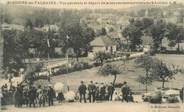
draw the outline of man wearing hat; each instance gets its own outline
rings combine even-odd
[[[49,85],[49,88],[47,93],[49,106],[53,106],[53,99],[55,96],[55,92],[51,85]]]
[[[108,100],[111,101],[112,101],[112,97],[115,89],[112,83],[110,83],[107,88],[108,96]]]
[[[81,85],[79,86],[78,91],[80,96],[79,100],[80,98],[80,101],[81,103],[83,98],[85,103],[86,103],[86,92],[87,88],[83,81],[81,81]]]
[[[90,104],[91,102],[95,102],[95,99],[96,87],[93,83],[93,81],[90,81],[90,84],[88,86],[89,96],[89,100]]]
[[[36,91],[37,91],[35,87],[34,86],[30,86],[28,93],[29,99],[29,106],[30,108],[33,104],[33,107],[35,107],[35,102],[37,94]]]
[[[182,104],[184,101],[184,87],[182,87],[182,89],[180,91],[180,97]]]
[[[95,101],[99,100],[100,98],[100,90],[98,82],[95,83],[96,88],[95,95]]]
[[[106,88],[104,84],[105,83],[101,83],[100,88],[100,100],[105,100]]]
[[[126,81],[122,84],[124,85],[121,87],[122,95],[122,101],[124,101],[124,99],[127,103],[128,102],[129,88]]]

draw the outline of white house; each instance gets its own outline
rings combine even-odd
[[[51,31],[58,32],[59,31],[59,27],[57,25],[53,24],[49,25],[44,25],[43,27],[39,28],[40,27],[35,27],[34,29],[39,31],[48,32],[50,30]]]
[[[116,52],[117,48],[117,46],[115,42],[108,36],[98,36],[100,37],[96,37],[92,42],[91,40],[90,44],[92,48],[92,51],[93,53],[100,52],[112,53]]]
[[[23,31],[24,30],[24,26],[15,24],[10,24],[4,23],[0,26],[2,30],[16,30]]]
[[[42,28],[43,31],[48,32],[49,30],[53,31],[58,32],[59,28],[57,25],[44,25]]]

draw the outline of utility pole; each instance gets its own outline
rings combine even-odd
[[[70,37],[67,35],[66,34],[67,44],[66,42],[67,46],[66,58],[67,60],[67,72],[68,74],[69,62],[69,58],[68,51],[69,49],[68,48],[69,46],[68,45]],[[69,87],[67,83],[67,80],[64,81],[66,81],[65,84],[66,82],[67,91],[69,91]]]
[[[48,45],[47,52],[47,67],[49,75],[49,80],[48,80],[50,83],[51,72],[51,68],[49,67],[50,53],[50,43],[49,38],[50,40],[49,36],[50,38],[50,24],[49,27],[47,38],[47,47]]]

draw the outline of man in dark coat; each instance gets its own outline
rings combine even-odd
[[[15,107],[21,107],[23,103],[23,91],[21,86],[19,84],[14,94]]]
[[[87,88],[83,81],[81,81],[81,84],[78,89],[80,97],[80,99],[79,97],[80,101],[81,103],[83,98],[85,103],[86,103],[86,92]]]
[[[44,100],[43,97],[44,99],[43,94],[43,90],[39,84],[37,91],[37,98],[39,106],[40,108],[43,104],[44,107],[43,100]]]
[[[180,91],[180,98],[183,104],[184,100],[184,86]]]
[[[29,107],[32,107],[32,104],[34,108],[36,105],[35,106],[35,102],[37,95],[37,91],[35,87],[30,86],[29,93],[28,91],[29,99]]]
[[[96,87],[93,83],[93,81],[90,81],[90,84],[88,86],[89,96],[89,100],[90,104],[91,102],[95,102],[95,99]]]
[[[14,103],[15,107],[18,107],[20,94],[18,89],[17,87],[14,93],[14,97],[13,95],[14,99]]]
[[[23,97],[24,103],[28,108],[29,100],[29,92],[27,88],[26,87],[23,91]]]
[[[105,100],[106,90],[106,85],[105,87],[104,83],[101,83],[100,90],[100,100]]]
[[[128,102],[129,88],[127,84],[127,82],[124,82],[122,87],[121,88],[122,94],[123,98],[122,96],[122,101],[124,101]]]
[[[108,100],[111,101],[112,101],[112,97],[115,89],[112,83],[110,83],[107,88],[108,94]]]
[[[53,106],[53,100],[55,96],[55,92],[53,88],[50,86],[49,85],[48,94],[47,92],[49,106]]]
[[[95,99],[96,101],[100,99],[100,90],[98,82],[96,82],[95,85],[96,86]]]

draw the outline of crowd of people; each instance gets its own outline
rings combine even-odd
[[[127,84],[127,82],[124,82],[121,88],[121,96],[116,92],[115,91],[114,85],[112,83],[108,84],[101,83],[95,82],[97,83],[93,83],[93,81],[90,81],[90,84],[86,85],[82,80],[81,83],[78,89],[79,95],[79,100],[80,102],[84,101],[86,103],[88,98],[89,102],[101,101],[105,101],[120,100],[128,102],[133,102],[133,98],[131,89],[130,88]],[[87,99],[86,97],[87,95]]]
[[[31,85],[27,86],[18,84],[17,87],[13,86],[11,86],[8,88],[7,84],[6,84],[1,87],[2,95],[2,104],[4,105],[12,103],[14,103],[15,107],[22,107],[24,105],[31,107],[36,107],[36,103],[37,104],[40,106],[45,106],[48,101],[48,105],[51,106],[53,105],[53,100],[55,97],[55,93],[54,89],[50,86],[46,86],[43,88],[40,86],[36,87]]]
[[[53,85],[43,86],[39,85],[39,86],[28,85],[24,85],[18,84],[17,87],[11,85],[9,88],[7,84],[6,84],[1,87],[2,95],[2,101],[4,105],[8,104],[7,100],[8,101],[13,99],[12,103],[16,106],[14,107],[20,107],[24,106],[29,107],[33,107],[50,106],[54,105],[54,101],[57,100],[58,100],[59,103],[65,100],[65,95],[64,97],[63,91],[57,92],[56,92],[52,86]],[[90,102],[90,103],[98,101],[107,101],[118,100],[127,101],[125,102],[133,101],[132,93],[128,85],[127,86],[127,82],[124,82],[122,87],[121,88],[121,93],[122,93],[121,97],[115,92],[115,88],[113,84],[111,83],[107,84],[90,81],[90,83],[86,85],[84,81],[81,81],[81,84],[80,84],[73,100],[74,101],[78,101],[82,103],[83,100],[86,104],[86,102]]]
[[[16,87],[12,85],[5,84],[1,86],[0,92],[1,96],[0,94],[1,98],[1,103],[2,105],[11,104],[13,103],[13,95],[16,89]]]

